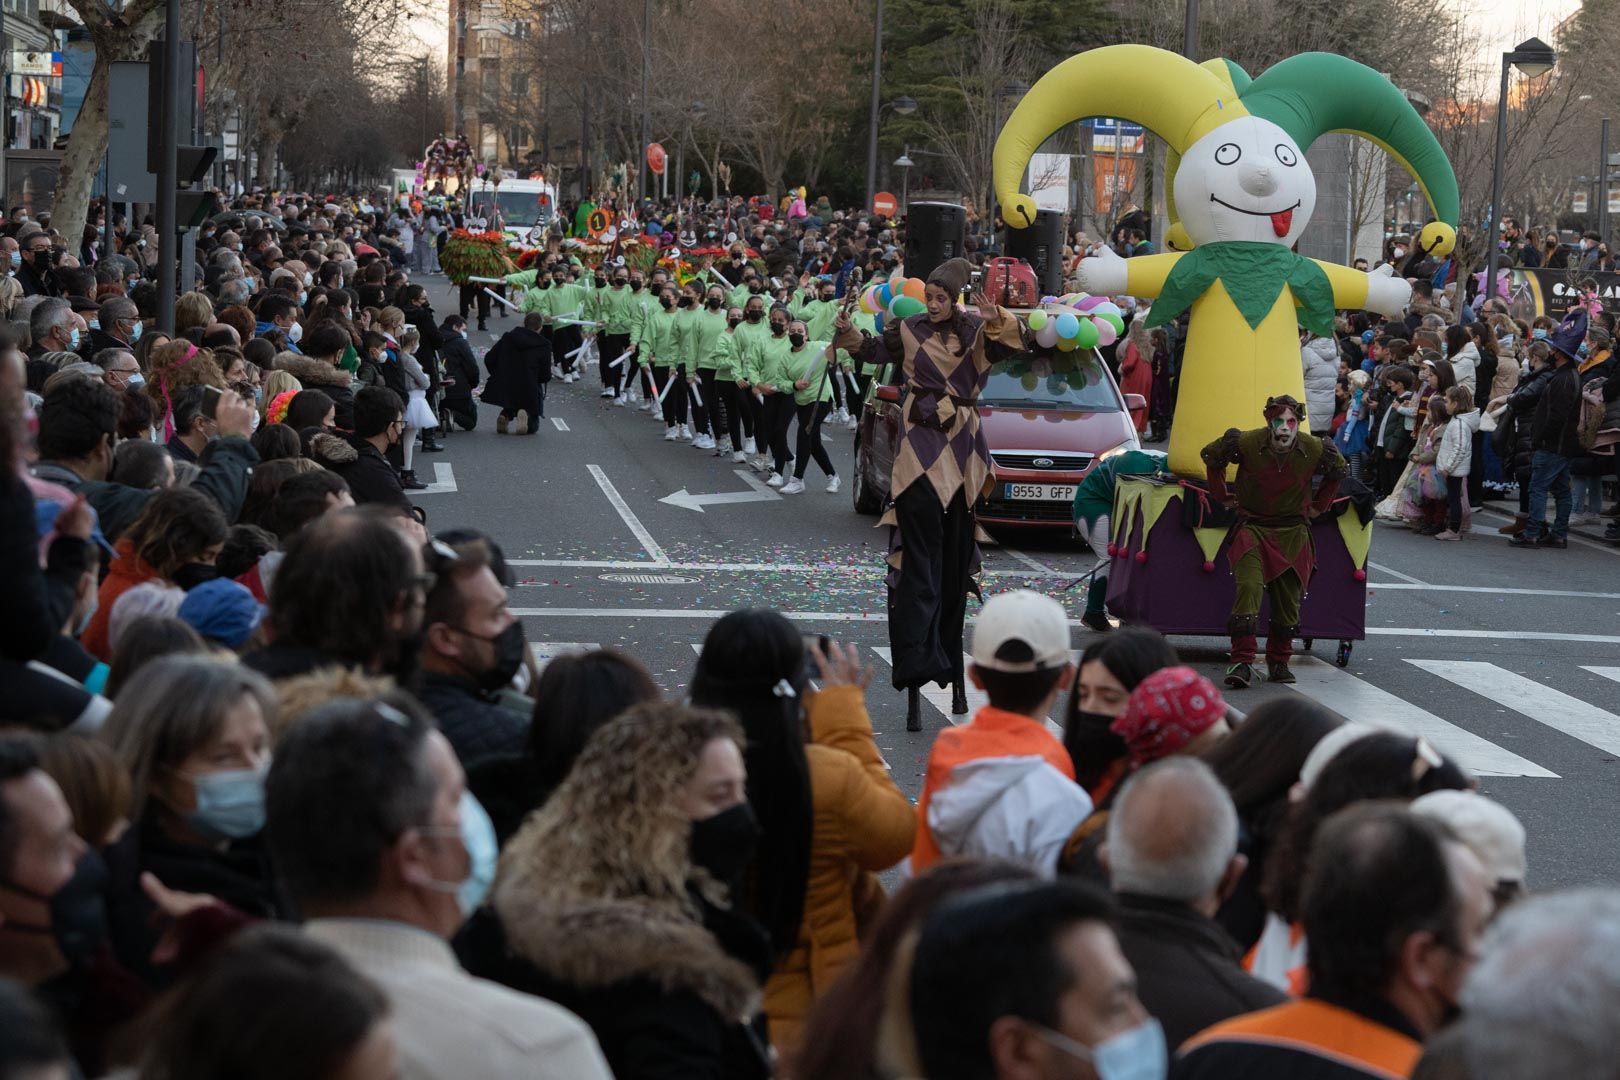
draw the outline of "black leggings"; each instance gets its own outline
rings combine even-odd
[[[740,449],[740,430],[736,428],[737,405],[737,388],[733,381],[718,379],[715,369],[702,369],[700,373],[701,392],[706,407],[703,418],[706,425],[705,430],[717,440],[723,438],[730,439],[733,445]]]
[[[684,380],[678,370],[663,366],[655,366],[650,370],[658,392],[663,394],[661,409],[666,427],[686,423],[688,415],[688,395]],[[672,379],[679,385],[668,385]]]
[[[787,435],[795,413],[795,403],[791,394],[778,392],[766,396],[763,403],[761,428],[755,429],[767,442],[773,461],[773,471],[779,474],[785,473],[789,452]]]
[[[821,440],[821,423],[833,407],[830,401],[823,401],[795,406],[798,424],[795,478],[803,480],[811,456],[827,477],[837,476],[832,462]]]
[[[694,434],[713,434],[710,430],[710,406],[714,400],[711,387],[704,384],[704,376],[711,373],[699,373],[697,382],[686,382],[683,377],[684,386],[683,391],[691,400],[691,420]]]
[[[619,388],[623,372],[629,360],[617,368],[609,366],[629,348],[629,334],[603,334],[598,338],[599,356],[599,377],[604,388]]]
[[[764,403],[751,387],[739,388],[739,396],[741,400],[741,420],[747,436],[755,440],[756,452],[760,454],[768,453],[769,433],[765,425],[765,416]]]
[[[1446,476],[1447,528],[1454,533],[1460,531],[1462,523],[1462,502],[1468,478],[1456,476]]]

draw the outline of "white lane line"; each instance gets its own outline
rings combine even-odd
[[[957,717],[951,710],[952,690],[948,687],[942,688],[931,682],[921,689],[921,695],[953,725],[967,721],[989,702],[987,695],[974,687],[970,681],[965,688],[968,707],[968,713],[963,717]],[[892,667],[892,652],[890,648],[873,646],[872,651]],[[1060,741],[1063,734],[1062,726],[1049,718],[1044,720],[1044,724]],[[964,653],[964,671],[972,658]]]
[[[1476,586],[1438,585],[1426,583],[1413,584],[1368,582],[1368,588],[1390,591],[1422,591],[1568,597],[1612,600],[1620,598],[1620,593],[1561,590],[1507,588]]]
[[[1416,578],[1379,563],[1373,562],[1369,560],[1367,565],[1374,569],[1414,585],[1424,585],[1425,583]]]
[[[1008,556],[1041,575],[1050,575],[1055,572],[1039,561],[1020,551],[1004,547],[1003,552]]]
[[[1517,776],[1551,778],[1558,775],[1403,699],[1313,656],[1295,657],[1292,667],[1298,681],[1289,687],[1346,718],[1424,738],[1473,773],[1484,776]]]
[[[568,432],[570,429],[567,423],[560,418],[552,417],[551,421],[556,429],[561,432]]]
[[[1581,665],[1584,670],[1598,675],[1611,681],[1620,682],[1620,667],[1591,666]]]
[[[1620,644],[1620,635],[1606,635],[1500,630],[1445,630],[1422,627],[1368,627],[1365,632],[1369,636],[1456,638],[1498,640],[1504,642],[1532,640],[1614,644]],[[651,618],[676,619],[716,619],[729,612],[725,609],[604,608],[540,607],[511,609],[514,614],[526,616]],[[784,611],[783,615],[796,621],[819,622],[887,622],[886,612],[840,612]],[[659,563],[659,569],[679,569],[678,565]],[[644,569],[652,564],[641,562],[626,565]],[[1069,626],[1082,626],[1080,619],[1068,619]],[[1177,636],[1218,638],[1220,634]],[[970,616],[966,621],[971,625],[977,618]]]
[[[658,566],[667,567],[670,561],[667,555],[627,504],[605,473],[597,464],[587,464],[587,469],[619,515]]]
[[[875,561],[867,564],[768,563],[764,562],[668,562],[662,565],[665,569],[722,572],[757,572],[766,571],[870,574],[880,576],[887,573],[887,564]],[[649,566],[645,561],[621,560],[507,559],[507,565],[557,568],[596,569],[637,569]],[[1086,570],[1036,572],[1017,570],[986,570],[983,574],[988,577],[1049,577],[1062,580],[1071,580],[1089,573],[1089,566]]]
[[[418,496],[435,494],[454,493],[458,490],[456,481],[454,477],[452,465],[446,462],[434,462],[434,468],[435,482],[420,490],[410,493]]]
[[[1534,680],[1486,662],[1408,659],[1411,664],[1610,754],[1620,755],[1620,717]]]

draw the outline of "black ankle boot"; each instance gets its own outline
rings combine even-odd
[[[953,683],[952,704],[952,714],[958,716],[966,715],[969,711],[964,683],[959,680]]]
[[[923,728],[921,718],[920,699],[920,689],[912,686],[908,691],[908,704],[906,722],[906,731],[911,732],[920,732]]]

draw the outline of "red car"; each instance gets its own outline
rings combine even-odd
[[[1024,526],[1070,528],[1076,486],[1096,461],[1140,446],[1128,409],[1147,406],[1139,394],[1124,395],[1096,353],[1057,354],[1038,349],[992,371],[979,401],[979,414],[996,473],[990,494],[977,504],[977,518],[987,526]],[[875,516],[888,504],[891,472],[900,440],[904,388],[898,365],[893,365],[867,397],[856,434],[853,500],[857,512]],[[1062,363],[1079,362],[1079,371],[1061,375],[1050,374],[1050,365],[1061,355]]]

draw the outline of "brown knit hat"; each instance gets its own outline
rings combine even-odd
[[[938,285],[953,297],[959,297],[971,279],[972,269],[971,265],[965,258],[957,257],[948,260],[934,269],[927,279],[927,283]]]

